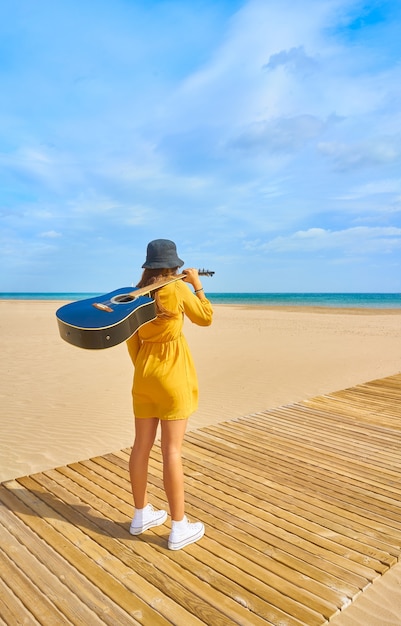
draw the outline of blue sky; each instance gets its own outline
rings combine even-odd
[[[17,0],[0,4],[0,291],[79,291],[104,292],[137,282],[148,241],[155,238],[173,238],[187,266],[212,268],[217,274],[207,284],[209,291],[401,291],[401,3],[397,0],[364,2],[353,0],[44,0]]]

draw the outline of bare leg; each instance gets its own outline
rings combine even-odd
[[[165,491],[169,504],[171,519],[177,521],[183,520],[184,514],[184,479],[181,455],[181,450],[187,423],[186,419],[182,420],[161,420],[161,447],[163,459],[163,478]]]
[[[148,418],[146,419],[135,419],[135,438],[130,457],[129,466],[131,485],[135,508],[140,509],[144,508],[147,504],[147,485],[149,456],[155,439],[159,421],[158,418]]]

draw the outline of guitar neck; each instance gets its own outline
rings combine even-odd
[[[139,288],[131,293],[130,295],[136,298],[143,295],[147,295],[152,292],[161,288],[175,281],[184,279],[186,275],[184,274],[179,274],[158,281],[144,287]],[[199,270],[198,273],[201,276],[213,276],[214,271],[204,270]]]

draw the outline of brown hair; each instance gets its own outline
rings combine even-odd
[[[160,280],[177,274],[178,267],[174,268],[169,268],[155,269],[145,268],[141,278],[137,286],[139,288],[148,286]],[[174,313],[166,309],[160,302],[159,290],[156,290],[150,294],[155,300],[157,314],[159,318],[169,319],[174,316]]]

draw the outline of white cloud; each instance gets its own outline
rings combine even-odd
[[[50,174],[49,170],[52,168],[52,160],[46,152],[33,146],[20,146],[16,151],[0,154],[0,162],[4,168],[9,168],[26,175],[41,179],[49,178]]]
[[[295,117],[274,119],[267,121],[258,122],[251,125],[230,142],[231,146],[239,150],[257,152],[263,151],[276,153],[277,152],[292,152],[298,150],[310,141],[320,135],[328,123],[312,115],[300,115]]]
[[[58,232],[53,230],[49,230],[51,231],[47,231],[40,233],[40,237],[45,238],[52,239],[56,239],[62,237],[61,233]]]
[[[284,66],[289,69],[289,71],[299,72],[304,74],[314,70],[317,66],[317,61],[312,57],[307,55],[303,46],[297,46],[299,47],[294,47],[289,50],[284,50],[274,54],[272,54],[268,62],[262,68],[266,70],[273,70],[279,67]]]
[[[389,179],[377,180],[372,182],[368,182],[350,189],[347,195],[339,196],[338,199],[352,200],[371,196],[392,194],[397,194],[401,193],[401,179],[393,178],[395,179]],[[400,200],[400,196],[396,199]]]
[[[392,164],[401,160],[401,146],[399,137],[388,137],[357,143],[321,142],[318,146],[319,151],[330,159],[338,170],[346,170],[381,165]]]
[[[387,254],[397,250],[401,250],[401,228],[389,227],[364,227],[360,226],[337,231],[332,231],[321,228],[312,228],[305,231],[298,231],[290,235],[277,237],[266,242],[256,241],[248,243],[248,248],[255,251],[285,253],[294,252],[300,252],[304,254],[313,254],[321,252],[330,253],[334,251],[340,254],[353,255]]]

